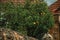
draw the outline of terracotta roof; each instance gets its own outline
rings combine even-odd
[[[60,9],[60,0],[57,1],[51,5],[50,5],[49,9],[51,10],[49,11],[56,12],[56,9],[57,11],[59,7]]]

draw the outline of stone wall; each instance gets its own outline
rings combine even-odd
[[[32,37],[26,36],[23,35],[15,31],[8,29],[4,28],[0,28],[0,40],[39,40],[37,39]]]

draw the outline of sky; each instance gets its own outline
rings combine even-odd
[[[58,0],[45,0],[45,3],[46,1],[48,6],[49,6]]]

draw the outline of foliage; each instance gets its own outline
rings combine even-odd
[[[13,30],[17,31],[26,35],[27,33],[28,36],[32,36],[37,38],[40,39],[43,35],[43,34],[47,32],[48,30],[49,29],[53,26],[54,22],[52,13],[48,10],[47,4],[43,1],[36,0],[32,1],[34,2],[27,0],[26,1],[24,5],[19,4],[15,5],[11,2],[7,3],[0,3],[0,11],[1,15],[0,16],[0,20],[4,21],[2,20],[5,18],[6,19],[5,23],[3,23],[0,25],[2,27],[9,28]],[[4,25],[2,24],[6,24]],[[2,15],[2,13],[3,13],[3,14]],[[2,19],[1,20],[1,18],[2,18]]]

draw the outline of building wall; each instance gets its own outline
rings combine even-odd
[[[54,15],[53,14],[55,22],[54,28],[53,26],[51,30],[50,28],[50,34],[53,35],[54,39],[55,40],[60,40],[60,33],[59,28],[60,28],[59,24],[60,24],[59,22],[60,18],[59,17],[60,13],[60,9],[57,8],[60,8],[60,0],[57,0],[56,2],[52,4],[49,8],[50,10]]]
[[[50,29],[49,33],[52,35],[54,40],[59,40],[59,28],[58,24],[55,24],[53,28],[51,29]]]

